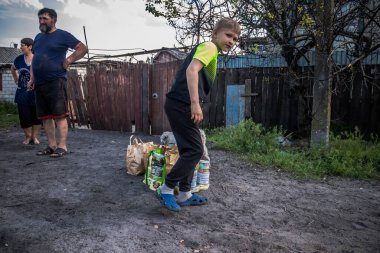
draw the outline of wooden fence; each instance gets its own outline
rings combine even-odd
[[[69,104],[68,108],[70,113],[70,127],[74,128],[76,125],[81,126],[85,126],[90,127],[90,119],[87,108],[88,106],[86,103],[88,95],[85,93],[83,80],[78,74],[77,70],[70,70],[68,77],[68,92],[67,92]]]
[[[87,67],[87,74],[84,83],[84,91],[87,103],[87,108],[92,129],[99,129],[119,131],[131,132],[133,125],[137,131],[147,131],[148,127],[144,123],[144,109],[147,113],[147,105],[143,103],[145,95],[143,89],[148,87],[143,86],[144,72],[145,66],[142,64],[117,63],[113,64],[92,64]]]
[[[98,63],[87,66],[87,74],[82,83],[75,72],[70,72],[69,85],[69,96],[73,121],[83,125],[90,124],[93,129],[113,130],[130,132],[134,130],[138,132],[157,134],[170,130],[163,108],[166,93],[170,88],[176,72],[181,62],[168,62],[170,63],[142,64],[117,63],[111,64]],[[266,127],[280,126],[286,130],[300,136],[308,136],[312,115],[312,95],[313,77],[305,66],[302,77],[295,81],[287,73],[287,68],[255,68],[233,69],[219,69],[216,81],[204,106],[204,119],[201,128],[212,128],[226,126],[226,99],[228,85],[246,85],[249,94],[243,94],[248,102],[249,112],[245,114],[257,123],[261,123]],[[350,130],[356,126],[364,132],[380,133],[380,65],[369,65],[366,72],[369,77],[365,79],[357,74],[352,80],[352,73],[342,73],[335,78],[333,83],[332,110],[332,126]]]
[[[313,86],[314,80],[311,70],[304,66],[301,70],[302,76],[295,80],[289,76],[287,68],[260,68],[226,69],[219,70],[217,81],[211,93],[211,104],[205,126],[211,128],[225,125],[226,117],[224,108],[226,99],[226,86],[232,84],[251,86],[247,89],[250,96],[246,96],[249,103],[250,112],[246,117],[252,118],[254,122],[260,123],[267,127],[280,126],[289,132],[302,136],[309,136],[311,121],[313,116],[312,111]],[[351,130],[357,127],[365,133],[375,133],[380,134],[380,65],[368,65],[366,71],[367,78],[363,78],[362,74],[353,75],[349,72],[344,72],[334,77],[332,91],[331,121],[332,127],[345,130]]]

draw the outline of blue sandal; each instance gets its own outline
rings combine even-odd
[[[181,202],[178,202],[178,205],[181,206],[186,206],[199,205],[203,205],[208,203],[208,198],[203,196],[195,195],[197,194],[192,194],[192,197],[191,197],[185,201]]]
[[[175,198],[173,194],[161,194],[161,191],[158,187],[155,193],[156,197],[158,198],[161,203],[161,205],[165,207],[169,210],[171,211],[178,212],[182,209],[181,208],[177,203]]]

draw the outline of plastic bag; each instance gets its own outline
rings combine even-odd
[[[145,143],[132,135],[130,138],[130,143],[127,148],[126,157],[126,161],[127,173],[135,176],[140,175],[145,173],[144,158],[144,154],[146,154],[151,146],[153,146],[153,142],[149,142]]]
[[[166,163],[166,175],[169,174],[172,168],[177,161],[179,157],[179,153],[177,145],[173,145],[175,146],[167,147],[165,151]]]
[[[163,185],[165,181],[166,171],[166,159],[164,154],[161,153],[163,152],[162,148],[157,148],[152,151],[149,152],[148,165],[145,175],[145,178],[143,182],[148,185],[151,190],[156,190],[159,186]]]

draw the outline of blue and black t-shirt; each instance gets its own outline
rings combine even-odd
[[[173,99],[181,101],[186,103],[191,104],[189,92],[187,82],[186,71],[188,67],[193,59],[197,59],[203,64],[203,68],[199,71],[198,76],[198,91],[199,95],[200,103],[204,103],[205,99],[209,92],[214,81],[216,76],[217,64],[218,50],[216,45],[212,42],[205,42],[194,47],[181,66],[178,71],[175,79],[172,85],[171,90],[167,93],[167,97]]]
[[[73,49],[81,42],[70,33],[60,29],[58,29],[51,33],[39,33],[35,38],[33,46],[33,52],[34,56],[32,64],[35,85],[41,85],[47,82],[55,80],[61,78],[67,79],[67,72],[63,67],[63,63],[66,58],[66,53],[69,48]]]
[[[27,84],[30,79],[30,64],[27,64],[26,60],[24,55],[18,55],[15,60],[13,64],[18,73],[18,86],[16,91],[15,98],[14,102],[20,105],[24,105],[35,106],[35,95],[34,91],[28,91],[27,88]]]

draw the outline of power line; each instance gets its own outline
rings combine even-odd
[[[132,48],[130,49],[89,49],[92,51],[124,51],[139,50],[146,50],[142,48]]]
[[[185,47],[180,47],[166,48],[164,47],[159,49],[147,50],[142,49],[142,51],[128,53],[115,55],[109,55],[97,53],[88,53],[92,56],[88,59],[91,60],[105,60],[113,58],[119,60],[123,60],[123,59],[119,57],[133,57],[138,55],[151,54],[159,52],[163,50],[174,50],[187,49],[191,47],[189,46],[183,46]],[[81,61],[79,61],[78,60],[77,65],[81,65],[85,62]],[[95,49],[89,49],[92,51]],[[69,51],[74,51],[72,50],[71,50]]]
[[[188,46],[184,46],[186,47],[170,48],[163,48],[151,50],[145,50],[137,52],[123,54],[113,55],[95,55],[89,58],[91,59],[89,60],[94,59],[103,58],[107,59],[110,58],[114,58],[130,56],[142,55],[147,54],[156,53],[163,50],[182,49],[186,49],[190,47]]]

